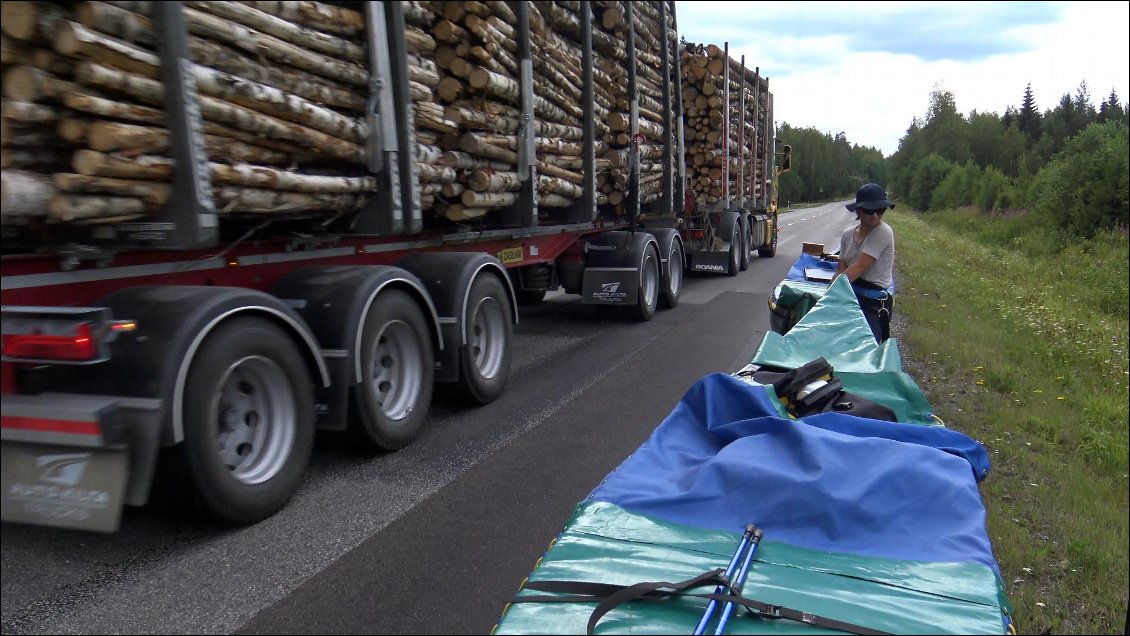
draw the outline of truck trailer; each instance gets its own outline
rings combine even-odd
[[[777,237],[774,122],[768,80],[720,47],[679,41],[674,2],[4,2],[2,277],[2,516],[5,521],[108,532],[118,529],[123,505],[142,506],[162,490],[226,524],[250,524],[275,514],[300,487],[318,429],[348,431],[376,453],[408,445],[424,426],[435,383],[449,384],[472,405],[493,402],[506,386],[519,307],[560,289],[600,309],[643,321],[678,304],[685,270],[738,274],[757,255],[773,256]]]

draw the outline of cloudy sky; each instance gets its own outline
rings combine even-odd
[[[774,95],[776,121],[797,128],[811,127],[832,135],[844,131],[850,143],[877,148],[887,155],[893,154],[914,117],[923,118],[928,112],[930,93],[937,88],[953,93],[958,110],[967,116],[971,111],[1003,113],[1008,106],[1018,107],[1029,83],[1040,111],[1054,108],[1064,94],[1074,95],[1084,81],[1095,109],[1114,90],[1124,107],[1130,97],[1128,58],[1130,54],[1130,2],[723,2],[678,0],[676,7],[679,33],[687,42],[729,44],[732,57],[760,69]]]

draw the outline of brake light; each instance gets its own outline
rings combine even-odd
[[[703,240],[705,237],[705,231],[701,230],[688,230],[687,233],[688,238],[695,240]]]
[[[39,333],[17,334],[3,334],[2,339],[3,356],[10,358],[78,361],[88,361],[99,357],[99,348],[88,323],[84,322],[75,325],[72,333],[53,335]]]

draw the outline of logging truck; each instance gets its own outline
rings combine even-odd
[[[276,513],[300,487],[317,429],[347,431],[376,453],[408,445],[424,426],[435,383],[449,384],[472,404],[491,403],[506,386],[519,307],[560,289],[598,307],[644,321],[678,304],[686,270],[738,273],[756,253],[772,257],[776,244],[774,123],[767,80],[721,47],[680,42],[673,2],[464,2],[3,2],[3,17],[2,391],[2,516],[5,521],[108,532],[118,529],[122,509],[163,493],[227,524],[250,524]]]

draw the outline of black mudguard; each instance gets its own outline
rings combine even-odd
[[[431,328],[434,350],[439,352],[444,346],[436,310],[424,285],[415,275],[399,267],[374,265],[370,266],[318,266],[299,269],[277,280],[272,293],[295,307],[315,335],[329,366],[333,380],[331,387],[318,401],[318,428],[344,431],[347,425],[349,390],[359,382],[362,376],[359,353],[361,328],[367,314],[381,291],[394,288],[406,291],[419,303]]]
[[[596,235],[587,241],[585,249],[586,258],[582,289],[582,300],[583,304],[608,305],[633,305],[637,302],[640,278],[640,264],[645,249],[650,245],[654,245],[657,251],[661,253],[656,237],[647,231],[611,231]]]
[[[437,356],[438,365],[435,371],[435,380],[439,382],[457,382],[459,378],[459,349],[465,342],[466,331],[464,325],[468,310],[470,289],[476,278],[483,275],[493,275],[498,277],[507,291],[514,323],[518,322],[518,310],[516,297],[510,278],[501,262],[495,257],[487,253],[465,252],[437,253],[426,252],[406,255],[396,264],[417,276],[425,287],[435,306],[444,341],[447,345]]]

